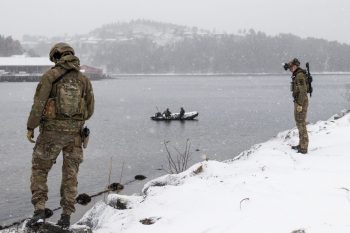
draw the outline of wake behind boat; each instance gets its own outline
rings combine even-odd
[[[166,117],[165,115],[160,113],[156,113],[155,115],[150,117],[153,120],[158,121],[162,121],[179,120],[197,120],[195,119],[199,114],[199,113],[195,111],[191,112],[188,112],[184,113],[182,117],[180,117],[180,113],[171,113],[170,116]]]

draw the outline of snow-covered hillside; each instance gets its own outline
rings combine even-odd
[[[92,46],[100,44],[118,42],[122,42],[146,38],[154,42],[158,45],[163,46],[167,44],[171,44],[184,39],[185,38],[192,38],[199,35],[213,35],[209,30],[199,29],[196,27],[190,27],[173,24],[147,20],[134,20],[129,22],[123,22],[108,24],[95,29],[86,34],[70,36],[68,35],[57,37],[49,38],[41,36],[31,36],[27,35],[23,37],[21,44],[27,49],[35,49],[40,55],[44,56],[54,43],[58,41],[65,41],[72,44],[76,48],[83,54],[86,54],[86,49]]]
[[[280,133],[277,137],[269,141],[255,146],[251,149],[242,153],[233,160],[224,162],[206,161],[196,164],[181,174],[164,176],[147,183],[143,190],[144,196],[125,196],[113,194],[108,197],[107,204],[101,203],[96,204],[83,218],[78,224],[86,224],[91,226],[96,233],[124,232],[133,233],[205,233],[228,233],[232,232],[249,233],[289,233],[293,232],[320,233],[350,233],[350,113],[343,116],[336,116],[327,121],[321,122],[308,126],[310,141],[309,154],[305,155],[297,153],[289,148],[297,142],[297,133],[296,129]]]

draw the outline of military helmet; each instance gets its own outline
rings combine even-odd
[[[300,61],[296,58],[295,58],[289,62],[289,64],[290,66],[295,65],[298,67],[300,66]]]
[[[63,42],[62,42],[55,44],[51,49],[49,55],[50,61],[55,62],[65,53],[72,53],[70,54],[75,55],[74,49],[68,44]]]

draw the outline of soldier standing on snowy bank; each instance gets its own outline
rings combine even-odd
[[[292,146],[292,149],[296,149],[298,153],[306,154],[308,151],[308,142],[309,144],[308,134],[306,126],[306,119],[307,115],[308,103],[309,103],[307,94],[308,90],[308,84],[306,75],[306,71],[300,68],[300,63],[298,59],[295,58],[287,64],[288,67],[292,74],[291,90],[293,98],[294,106],[294,115],[296,123],[299,133],[299,144],[295,146]]]
[[[40,133],[37,139],[33,150],[32,161],[31,188],[32,196],[32,203],[35,209],[33,217],[27,223],[27,227],[33,227],[41,223],[45,218],[45,204],[48,199],[47,195],[48,191],[47,181],[48,173],[52,167],[61,151],[63,151],[62,182],[60,191],[61,197],[60,204],[63,210],[60,219],[57,224],[63,228],[68,228],[70,225],[70,216],[75,210],[74,204],[77,193],[77,177],[79,166],[83,159],[82,140],[82,131],[85,121],[89,119],[92,115],[94,110],[94,98],[92,86],[90,80],[80,72],[80,62],[72,47],[65,43],[58,43],[51,49],[49,57],[51,61],[55,63],[53,67],[43,75],[36,89],[34,101],[27,123],[27,137],[30,142],[35,143],[34,139],[34,129],[39,126]]]

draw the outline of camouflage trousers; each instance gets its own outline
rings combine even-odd
[[[62,214],[67,214],[69,215],[75,211],[75,198],[77,194],[77,187],[78,183],[77,178],[79,166],[83,159],[83,153],[81,144],[82,140],[79,133],[72,133],[53,131],[43,131],[39,135],[34,148],[32,159],[31,191],[32,193],[32,203],[35,209],[45,209],[45,203],[48,199],[48,193],[47,178],[49,172],[61,151],[63,152],[62,178],[60,191],[61,199],[60,204],[63,210]]]
[[[300,149],[307,152],[309,142],[307,129],[306,125],[306,121],[308,104],[308,100],[307,97],[302,105],[302,110],[301,112],[297,112],[297,105],[295,102],[294,107],[294,115],[296,123],[299,133],[299,141]]]

